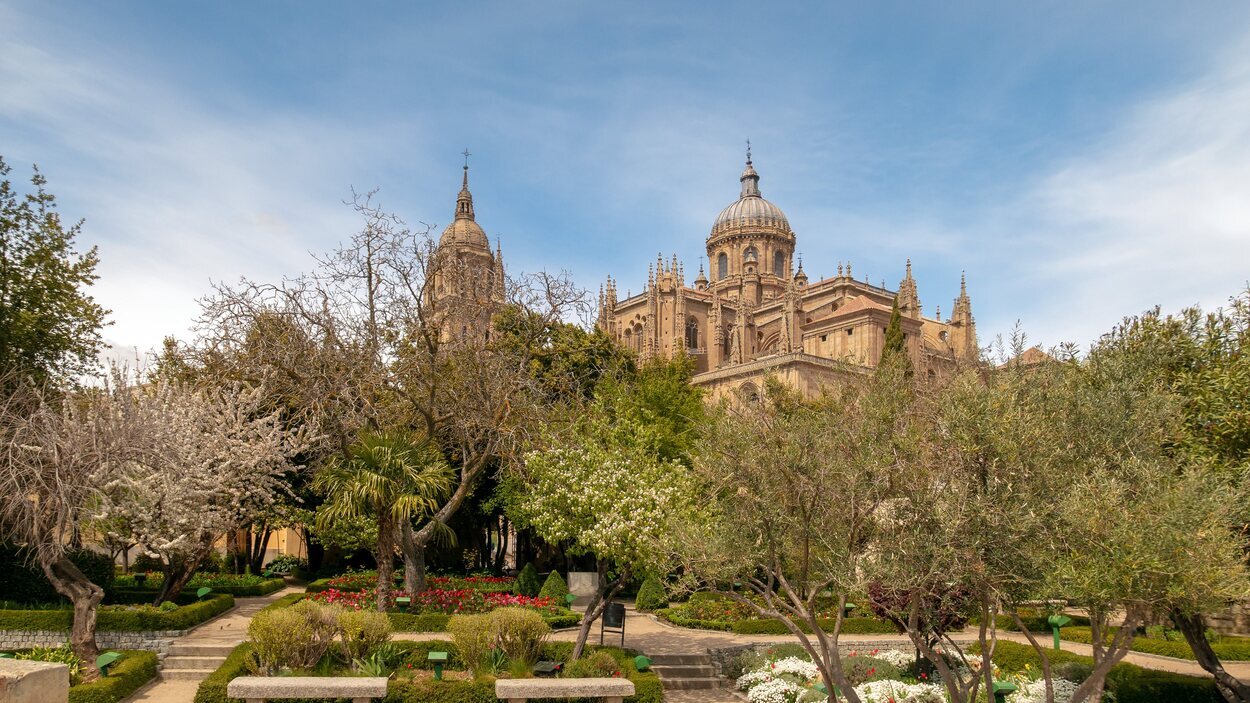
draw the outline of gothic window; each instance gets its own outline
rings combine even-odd
[[[727,326],[723,338],[723,354],[726,360],[731,356],[732,350],[732,326]]]
[[[698,323],[696,319],[692,318],[686,320],[685,339],[687,349],[695,350],[699,348],[698,341]]]
[[[723,252],[718,255],[717,264],[717,279],[720,280],[727,278],[728,274],[728,256]]]
[[[774,254],[774,260],[773,271],[776,276],[780,277],[784,277],[784,255],[782,251],[776,251]]]

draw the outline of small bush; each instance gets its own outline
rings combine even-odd
[[[537,612],[528,609],[515,607],[505,607],[494,610],[487,615],[495,646],[502,650],[511,662],[524,664],[531,667],[538,659],[543,645],[550,633],[551,629]]]
[[[56,647],[34,647],[28,650],[16,652],[14,659],[23,660],[64,664],[68,666],[71,686],[77,684],[80,675],[82,662],[67,643]]]
[[[901,676],[899,670],[889,662],[871,657],[861,655],[844,657],[842,661],[845,673],[853,686],[858,686],[866,682],[888,679],[897,679]]]
[[[536,570],[532,562],[526,564],[524,568],[519,572],[516,582],[516,590],[518,594],[532,597],[537,596],[541,588],[541,584]]]
[[[592,678],[621,676],[620,662],[608,652],[599,651],[590,653],[566,665],[561,675],[565,678]]]
[[[121,650],[122,658],[111,666],[107,676],[103,676],[92,682],[70,687],[68,699],[68,703],[115,703],[128,697],[156,676],[158,659],[156,653],[140,650]]]
[[[1057,664],[1051,668],[1054,678],[1060,678],[1079,684],[1083,682],[1092,674],[1093,668],[1092,663],[1088,663],[1075,661],[1070,661]]]
[[[308,571],[308,562],[304,559],[293,555],[283,554],[277,556],[264,567],[265,570],[273,574],[290,575],[297,575]]]
[[[266,675],[273,675],[283,669],[306,669],[314,667],[331,645],[337,631],[334,609],[304,599],[287,608],[258,613],[249,624],[248,632],[260,671]]]
[[[787,643],[780,643],[769,646],[765,651],[765,655],[770,659],[783,659],[791,657],[806,661],[812,661],[811,656],[801,644],[791,642]]]
[[[768,661],[764,655],[754,650],[747,650],[731,658],[727,664],[725,670],[725,675],[732,680],[736,680],[745,673],[763,668]]]
[[[451,617],[447,624],[447,629],[464,665],[477,677],[490,672],[490,652],[493,648],[494,644],[488,615],[480,614],[478,615],[459,615]]]
[[[375,611],[367,611],[339,610],[336,620],[340,639],[340,650],[346,663],[367,659],[378,648],[391,639],[391,624],[386,614]]]
[[[539,592],[539,597],[544,597],[551,598],[557,605],[565,603],[565,599],[569,592],[567,584],[565,580],[558,571],[552,571],[547,578]]]
[[[668,607],[668,597],[666,589],[658,579],[652,576],[647,578],[639,590],[635,602],[636,608],[640,611],[651,611]]]

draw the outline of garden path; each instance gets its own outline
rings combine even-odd
[[[253,615],[280,597],[292,593],[301,592],[302,588],[288,587],[269,595],[260,597],[236,597],[235,607],[219,616],[199,625],[174,642],[169,653],[162,662],[157,678],[122,703],[189,703],[194,699],[199,683],[218,667],[233,648],[245,640],[248,625]]]

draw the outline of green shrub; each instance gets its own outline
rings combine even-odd
[[[335,609],[304,599],[287,608],[258,613],[249,624],[248,632],[260,671],[264,675],[273,675],[284,669],[309,669],[316,665],[330,647],[337,632]]]
[[[125,606],[116,605],[103,606],[98,610],[97,631],[127,631],[186,630],[232,608],[234,604],[234,598],[226,594],[213,594],[201,601],[182,606],[171,612],[164,612],[150,605]],[[72,610],[66,608],[51,610],[0,610],[0,630],[34,630],[69,631],[73,615]]]
[[[899,679],[900,675],[899,669],[886,661],[863,655],[843,657],[842,662],[846,675],[853,685],[857,686],[867,682],[885,679]]]
[[[156,653],[140,650],[119,650],[122,657],[109,668],[107,676],[100,677],[95,681],[70,687],[68,699],[69,703],[116,703],[127,698],[156,676],[158,659]]]
[[[707,620],[697,619],[691,616],[687,605],[658,609],[653,613],[659,618],[677,626],[699,629],[726,631],[732,631],[735,623],[725,620]]]
[[[463,670],[466,666],[454,642],[446,640],[425,640],[421,641],[403,641],[396,643],[404,646],[407,652],[405,660],[400,664],[401,669],[410,666],[415,669],[434,669],[434,664],[428,660],[428,653],[435,651],[445,652],[449,655],[445,665],[446,669]]]
[[[725,676],[734,681],[747,672],[757,670],[763,667],[769,661],[764,655],[754,650],[747,650],[731,658],[725,668]]]
[[[562,605],[566,603],[565,599],[569,592],[567,584],[565,580],[558,571],[552,571],[543,584],[538,595],[541,597],[551,598],[556,605]]]
[[[1170,703],[1219,703],[1223,700],[1210,679],[1145,669],[1131,664],[1119,663],[1112,668],[1107,679],[1107,690],[1114,694],[1117,703],[1154,703],[1161,700]],[[1019,672],[1024,670],[1026,665],[1037,671],[1040,667],[1040,659],[1031,646],[1000,640],[995,647],[993,661],[1006,672]],[[1093,659],[1065,651],[1048,650],[1047,655],[1053,665],[1065,665],[1071,663],[1092,666]]]
[[[871,617],[851,617],[843,619],[841,634],[893,634],[897,630],[891,623]],[[780,620],[766,619],[749,619],[731,623],[731,630],[737,634],[789,634],[790,632]],[[831,632],[836,623],[835,619],[823,619],[818,619],[819,626],[827,632]],[[810,628],[804,623],[799,623],[801,631],[810,632]]]
[[[536,570],[532,562],[526,564],[518,575],[516,583],[516,590],[518,594],[532,597],[537,596],[541,588],[541,584]]]
[[[306,594],[302,593],[293,593],[280,597],[261,610],[257,614],[289,607],[306,598]]]
[[[447,630],[449,620],[452,616],[441,613],[430,613],[418,614],[395,612],[388,612],[387,615],[391,621],[393,630],[397,632],[442,632]]]
[[[1160,639],[1137,636],[1131,645],[1133,651],[1191,660],[1197,659],[1186,640]],[[1218,639],[1211,644],[1212,649],[1221,660],[1232,661],[1243,661],[1250,660],[1250,638],[1225,636]],[[1092,643],[1092,630],[1088,627],[1069,626],[1061,629],[1061,639],[1088,644]],[[1108,636],[1112,636],[1116,628],[1109,628]]]
[[[502,607],[487,614],[494,645],[503,651],[511,663],[519,664],[524,663],[528,669],[538,660],[543,645],[552,629],[535,610],[518,607]]]
[[[81,670],[82,662],[67,643],[56,647],[34,647],[30,649],[16,652],[14,658],[18,660],[24,660],[64,664],[68,666],[70,683],[74,685],[78,682]]]
[[[366,659],[379,647],[391,639],[391,624],[386,614],[375,611],[359,610],[340,610],[336,617],[340,649],[345,662],[350,663]]]
[[[621,676],[620,665],[617,659],[607,652],[599,651],[590,653],[566,665],[561,675],[565,678],[591,678]]]
[[[807,661],[813,660],[810,655],[802,645],[794,642],[784,642],[771,645],[765,650],[765,655],[770,659],[781,659],[792,657]]]
[[[495,645],[488,614],[477,614],[475,615],[457,615],[450,618],[447,627],[461,659],[469,670],[476,676],[481,676],[487,673],[491,673],[490,654]]]
[[[436,681],[429,680],[389,681],[387,696],[383,699],[383,703],[498,703],[495,693],[493,679],[465,681]],[[220,703],[217,701],[201,701],[197,699],[196,703]]]
[[[264,566],[264,570],[274,574],[280,574],[297,576],[302,573],[308,571],[308,563],[305,559],[289,554],[280,554]]]
[[[652,576],[647,578],[639,590],[635,602],[636,608],[640,611],[651,611],[667,607],[668,603],[667,591],[662,583],[656,578]]]

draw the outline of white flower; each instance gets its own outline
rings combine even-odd
[[[890,700],[896,703],[945,703],[946,699],[940,686],[933,684],[906,684],[899,681],[887,680],[864,683],[854,689],[864,703],[885,703]]]
[[[1022,683],[1019,690],[1009,696],[1007,700],[1011,703],[1043,703],[1045,699],[1045,684],[1044,679]],[[1068,703],[1077,689],[1077,684],[1065,679],[1053,679],[1053,686],[1055,703]]]
[[[739,690],[748,690],[754,686],[766,681],[776,678],[767,670],[756,670],[744,674],[737,679],[736,685]]]
[[[820,676],[819,670],[816,664],[796,657],[788,657],[772,663],[771,670],[774,675],[785,674],[791,674],[799,676],[808,681],[817,680]]]
[[[870,655],[872,658],[884,661],[900,669],[904,669],[913,665],[915,661],[915,656],[914,652],[890,649],[881,650],[874,654]]]
[[[753,686],[747,693],[747,698],[750,703],[793,703],[797,697],[804,689],[790,682],[780,679],[773,678]]]

